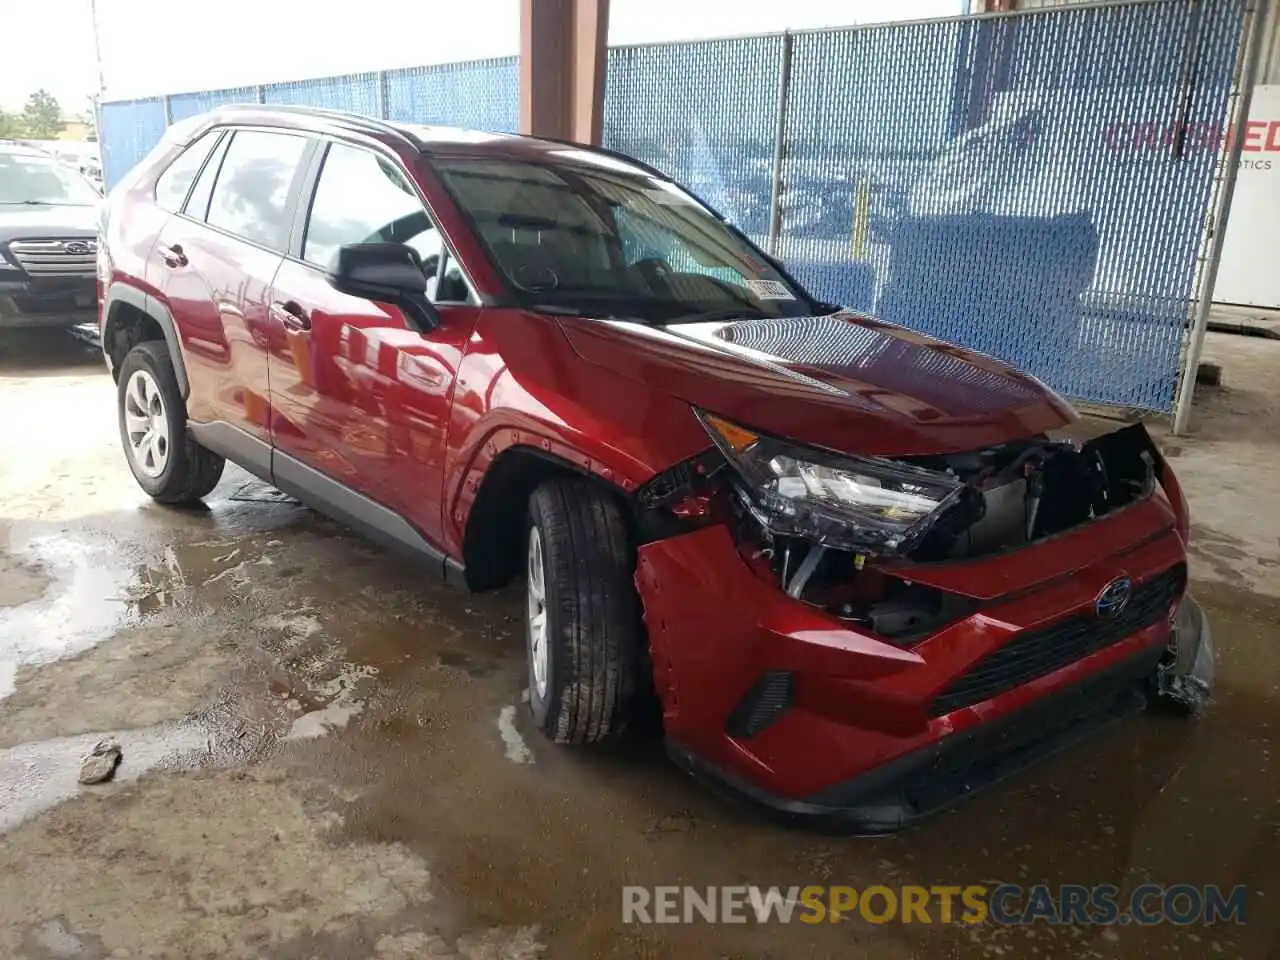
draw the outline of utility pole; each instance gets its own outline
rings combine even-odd
[[[97,89],[93,95],[95,136],[99,145],[98,150],[102,150],[101,107],[102,94],[105,88],[100,42],[97,9],[97,0],[89,0],[89,6],[92,26],[95,56],[95,63],[97,78]]]

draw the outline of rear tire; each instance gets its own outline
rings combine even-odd
[[[641,676],[645,638],[638,597],[634,586],[635,550],[619,504],[606,490],[585,479],[552,480],[538,487],[531,496],[526,527],[526,629],[530,707],[537,726],[555,743],[592,744],[617,736],[626,729],[639,691],[644,689]]]
[[[224,458],[200,446],[187,432],[187,410],[180,393],[167,346],[160,341],[146,341],[133,346],[121,364],[118,381],[118,418],[122,444],[131,470],[142,489],[160,503],[181,504],[197,501],[212,491],[220,479],[225,465]]]

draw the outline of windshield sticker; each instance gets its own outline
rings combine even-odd
[[[779,281],[769,280],[749,279],[745,281],[749,290],[760,300],[796,300],[795,296],[791,293],[786,284]]]

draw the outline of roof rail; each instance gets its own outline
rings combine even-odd
[[[277,112],[287,114],[342,121],[354,127],[363,127],[367,130],[397,137],[407,142],[416,149],[420,150],[424,149],[424,144],[407,130],[388,122],[362,114],[332,109],[297,105],[251,103],[227,104],[214,108],[211,113],[260,112]]]

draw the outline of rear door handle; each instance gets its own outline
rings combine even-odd
[[[170,246],[159,247],[159,252],[162,259],[167,266],[175,268],[186,266],[189,262],[185,254],[181,245],[176,243]]]
[[[295,302],[273,302],[268,310],[272,319],[280,323],[287,329],[298,331],[306,331],[311,329],[311,322],[305,311]]]

